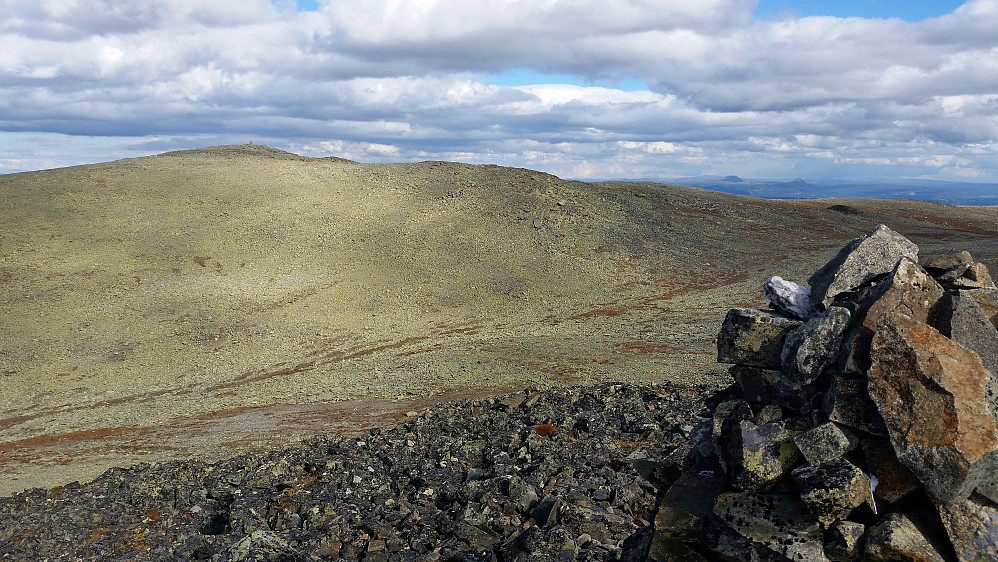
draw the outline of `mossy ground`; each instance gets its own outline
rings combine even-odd
[[[437,399],[534,385],[587,384],[607,380],[722,380],[714,363],[714,337],[725,312],[733,306],[763,306],[760,283],[772,273],[801,281],[850,239],[883,222],[919,242],[924,254],[967,249],[994,269],[998,248],[995,208],[964,209],[917,202],[847,201],[859,214],[829,211],[830,202],[767,201],[658,184],[570,182],[529,170],[433,162],[385,165],[308,158],[250,145],[196,150],[87,166],[0,177],[0,449],[1,493],[92,477],[109,466],[195,455],[217,458],[254,447],[268,447],[317,431],[362,428]]]

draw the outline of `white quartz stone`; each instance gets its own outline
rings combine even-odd
[[[764,283],[764,294],[776,310],[799,319],[807,319],[811,312],[810,295],[810,288],[798,284],[791,281],[787,281],[778,276],[773,276]]]

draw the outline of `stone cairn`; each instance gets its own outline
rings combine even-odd
[[[676,462],[684,471],[667,492],[656,516],[651,560],[695,560],[700,559],[836,561],[855,560],[998,560],[998,292],[985,267],[966,252],[934,259],[919,267],[917,245],[883,225],[845,246],[836,257],[809,278],[809,288],[773,276],[763,286],[772,310],[733,309],[728,313],[718,336],[718,362],[730,364],[735,383],[707,401],[712,415],[691,430],[691,443]]]

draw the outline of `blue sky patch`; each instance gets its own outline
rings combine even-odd
[[[812,16],[858,17],[867,18],[891,18],[895,17],[914,22],[950,13],[965,2],[957,0],[930,0],[924,1],[898,0],[760,0],[754,14],[757,19],[769,20],[787,16],[799,17]]]
[[[614,79],[591,79],[581,76],[551,73],[543,73],[528,69],[513,69],[497,74],[484,75],[483,80],[490,84],[504,86],[520,86],[540,84],[571,84],[583,86],[594,86],[617,89],[625,91],[641,91],[650,89],[645,80],[636,78]]]

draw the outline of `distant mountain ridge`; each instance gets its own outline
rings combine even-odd
[[[752,196],[769,199],[867,198],[903,198],[937,202],[955,205],[998,205],[998,183],[980,183],[909,179],[893,181],[876,180],[862,181],[809,181],[799,178],[789,181],[742,178],[736,175],[723,176],[704,176],[677,178],[660,181],[703,188],[726,193]]]

